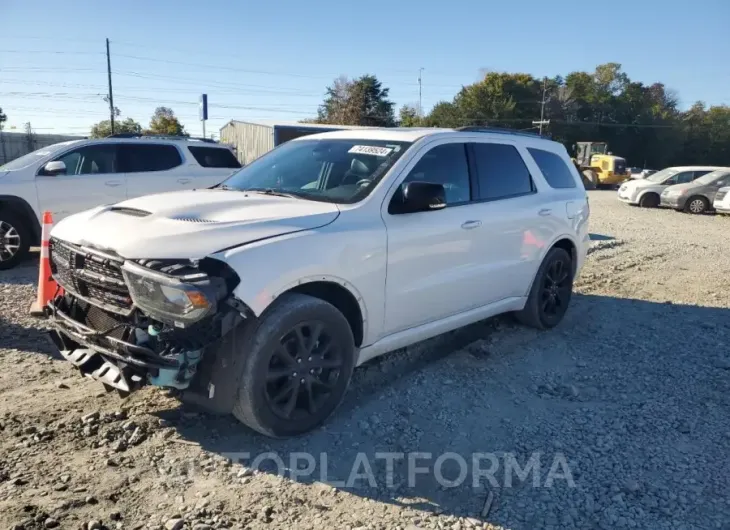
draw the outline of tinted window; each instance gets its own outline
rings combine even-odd
[[[229,149],[223,148],[202,147],[196,146],[187,147],[197,162],[203,167],[210,168],[240,168],[241,165],[234,155]]]
[[[688,171],[686,172],[682,172],[677,175],[673,178],[673,182],[677,184],[687,183],[692,181],[703,173],[697,172]]]
[[[152,144],[148,145],[124,144],[120,146],[120,166],[122,172],[147,172],[168,170],[180,165],[182,161],[181,157],[176,147],[172,145]]]
[[[117,173],[117,150],[115,145],[109,144],[104,145],[90,145],[73,150],[55,159],[55,160],[64,162],[66,169],[66,175],[100,174]]]
[[[694,171],[694,175],[693,179],[697,179],[711,172],[710,170],[697,170],[699,171]]]
[[[553,188],[575,188],[576,184],[571,171],[561,157],[553,153],[539,149],[527,148],[528,151],[535,161],[549,185]]]
[[[534,191],[531,176],[521,156],[515,147],[510,145],[493,143],[474,143],[473,146],[478,176],[480,199],[498,199],[526,194]]]
[[[435,147],[423,155],[410,172],[403,182],[418,181],[425,181],[444,185],[447,205],[469,201],[471,197],[468,165],[466,155],[465,144],[457,143],[450,143]]]

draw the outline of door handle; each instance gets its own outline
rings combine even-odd
[[[537,213],[541,216],[547,216],[551,215],[552,211],[551,209],[547,208],[543,209],[542,209]]]
[[[120,181],[106,181],[105,184],[106,186],[111,187],[117,187],[121,185],[123,183]]]
[[[462,230],[463,229],[472,229],[477,228],[481,226],[482,222],[478,220],[470,220],[465,222],[461,225]]]
[[[182,184],[186,184],[192,181],[188,178],[179,178],[181,179],[177,179],[177,182]]]

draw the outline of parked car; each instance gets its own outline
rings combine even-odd
[[[212,141],[179,137],[131,136],[119,136],[102,139],[69,141],[42,148],[12,161],[0,167],[0,270],[11,268],[23,259],[30,246],[40,244],[40,222],[43,211],[51,211],[56,222],[71,214],[102,204],[115,203],[126,199],[154,193],[213,186],[223,180],[241,166],[230,148]]]
[[[716,195],[720,188],[730,185],[730,168],[722,168],[705,175],[689,183],[673,185],[665,189],[661,195],[661,206],[668,207],[694,214],[701,214],[711,210]]]
[[[49,250],[54,276],[66,292],[48,304],[54,340],[61,354],[84,373],[126,394],[148,384],[181,389],[183,398],[218,412],[230,412],[245,424],[269,436],[291,436],[307,431],[324,421],[342,400],[354,367],[387,352],[500,313],[514,312],[523,323],[546,330],[561,322],[570,301],[573,280],[580,271],[589,245],[589,205],[583,184],[563,145],[535,135],[476,128],[450,129],[354,129],[292,139],[249,164],[215,188],[142,197],[72,215],[54,226]]]
[[[629,168],[630,174],[630,179],[643,179],[657,172],[656,170],[648,169],[644,169],[636,167],[631,167],[633,168]]]
[[[713,208],[716,212],[724,214],[730,214],[730,187],[725,187],[719,189],[716,194],[713,203]]]
[[[655,207],[659,206],[662,191],[671,185],[687,183],[720,168],[709,166],[687,166],[683,167],[670,167],[642,179],[632,180],[621,185],[618,191],[618,199],[624,202],[645,207]]]

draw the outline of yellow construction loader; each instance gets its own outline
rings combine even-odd
[[[594,189],[602,187],[614,187],[629,179],[630,175],[625,159],[614,155],[608,151],[608,145],[604,142],[577,142],[575,146],[575,156],[572,160],[582,177],[586,188]]]

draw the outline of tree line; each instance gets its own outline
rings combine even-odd
[[[389,90],[373,75],[365,75],[356,79],[338,78],[326,90],[325,99],[319,108],[317,117],[306,121],[326,124],[425,127],[491,126],[533,131],[537,129],[533,122],[543,119],[549,123],[543,127],[543,134],[563,143],[572,155],[575,143],[579,141],[605,141],[611,152],[627,159],[629,165],[654,168],[694,164],[730,166],[730,106],[708,106],[700,100],[685,111],[679,109],[678,95],[659,82],[648,85],[630,79],[617,62],[599,65],[593,72],[573,72],[567,75],[541,79],[525,73],[487,72],[480,81],[462,87],[450,101],[440,101],[426,115],[415,105],[403,105],[396,116],[394,103],[389,100]]]
[[[149,126],[145,129],[137,122],[131,118],[115,120],[114,130],[115,134],[123,133],[167,135],[174,136],[189,136],[183,126],[175,115],[172,109],[165,107],[157,107],[150,120]],[[104,120],[92,125],[90,138],[103,138],[111,135],[111,120]],[[115,107],[114,109],[115,119],[121,115],[121,111]]]

